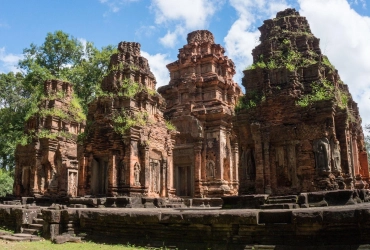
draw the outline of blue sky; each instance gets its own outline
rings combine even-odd
[[[42,44],[47,33],[61,30],[83,41],[91,41],[99,48],[110,44],[116,45],[121,41],[135,41],[141,43],[142,53],[149,60],[150,66],[158,81],[157,87],[168,83],[168,72],[165,65],[176,60],[178,51],[186,42],[186,34],[197,29],[209,29],[215,36],[216,42],[225,47],[227,55],[236,63],[237,73],[234,79],[241,85],[242,70],[252,63],[251,51],[258,43],[259,33],[258,28],[264,20],[275,16],[277,12],[288,7],[295,7],[302,15],[307,17],[314,35],[321,39],[321,50],[336,67],[345,83],[349,85],[350,90],[359,105],[364,124],[370,124],[370,0],[57,0],[0,0],[0,72],[17,71],[16,64],[22,56],[22,51],[32,43]]]

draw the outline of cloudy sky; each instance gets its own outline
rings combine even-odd
[[[61,30],[83,41],[92,41],[98,48],[111,44],[115,45],[122,41],[135,41],[141,43],[142,53],[149,60],[150,66],[158,81],[157,87],[168,83],[169,75],[165,65],[176,60],[178,51],[186,42],[187,33],[199,29],[209,29],[215,36],[216,42],[225,47],[227,55],[235,62],[237,67],[236,82],[241,83],[242,70],[252,63],[251,51],[259,42],[259,32],[257,28],[261,25],[263,20],[274,17],[277,12],[289,7],[297,8],[301,15],[306,16],[316,37],[320,38],[322,51],[339,71],[342,80],[348,85],[355,100],[359,103],[363,124],[370,124],[370,0],[77,0],[50,1],[46,0],[13,0],[11,1],[0,1],[0,73],[6,73],[10,71],[17,71],[16,63],[22,56],[22,51],[32,43],[41,45],[47,33]]]

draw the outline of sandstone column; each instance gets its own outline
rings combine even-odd
[[[200,190],[201,182],[200,184],[201,176],[201,169],[203,168],[202,163],[201,155],[202,145],[203,144],[202,141],[198,141],[194,146],[194,152],[195,156],[194,165],[194,180],[195,184],[194,195],[196,197],[200,197]],[[190,176],[186,177],[189,178],[190,178]]]

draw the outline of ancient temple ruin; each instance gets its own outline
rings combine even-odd
[[[166,105],[163,99],[156,91],[156,80],[149,67],[147,59],[140,55],[140,44],[133,42],[121,42],[118,46],[118,53],[112,55],[108,74],[100,85],[104,93],[89,105],[86,130],[84,135],[83,156],[80,160],[79,167],[79,195],[124,196],[168,197],[174,193],[172,178],[172,159],[173,137],[176,132],[163,118],[163,111]]]
[[[238,150],[237,137],[233,130],[232,120],[235,105],[241,93],[241,89],[232,79],[235,73],[235,64],[224,55],[224,49],[220,44],[215,44],[213,34],[205,30],[199,30],[188,34],[186,45],[179,50],[178,60],[167,65],[170,72],[170,84],[157,89],[167,101],[165,117],[173,123],[179,132],[176,138],[174,150],[174,179],[177,196],[202,197],[218,197],[226,195],[238,194]]]
[[[133,42],[120,42],[117,53],[111,56],[109,70],[94,101],[89,104],[87,121],[69,83],[58,80],[49,80],[44,83],[44,91],[37,108],[27,121],[25,128],[28,139],[27,143],[17,146],[14,189],[14,196],[0,197],[0,226],[17,231],[12,236],[0,231],[0,240],[41,240],[40,235],[57,243],[86,240],[123,244],[129,243],[147,247],[190,249],[361,249],[368,247],[370,239],[370,206],[369,169],[358,107],[335,68],[321,52],[318,39],[312,34],[306,19],[293,9],[287,9],[262,25],[260,43],[253,51],[253,64],[245,70],[242,82],[245,88],[245,95],[232,79],[235,73],[234,63],[224,55],[224,49],[215,42],[211,32],[202,29],[188,34],[187,44],[179,50],[178,60],[167,65],[170,72],[170,83],[158,89],[162,96],[155,91],[156,81],[145,58],[140,55],[140,44]],[[130,208],[156,208],[148,211]]]
[[[44,82],[44,93],[38,106],[38,111],[29,118],[25,126],[25,131],[29,138],[28,144],[24,145],[18,145],[16,149],[15,156],[16,164],[15,171],[14,194],[18,196],[66,196],[73,197],[77,196],[78,174],[77,136],[84,128],[84,115],[76,97],[74,96],[72,87],[70,83],[57,80],[49,80]]]
[[[293,9],[288,9],[277,14],[276,18],[265,21],[259,29],[261,33],[260,43],[253,51],[254,64],[244,71],[243,84],[247,93],[238,107],[238,112],[234,120],[238,131],[240,159],[239,172],[240,194],[256,193],[282,195],[323,190],[362,188],[367,185],[363,180],[369,181],[369,172],[367,158],[358,107],[348,90],[348,86],[341,81],[337,71],[326,56],[322,54],[319,45],[319,39],[312,34],[306,19]]]
[[[225,54],[224,48],[215,42],[211,32],[202,29],[188,34],[187,43],[179,51],[178,60],[167,65],[170,75],[170,83],[156,91],[156,80],[149,67],[148,61],[140,55],[140,44],[132,42],[121,42],[118,46],[118,53],[112,55],[108,73],[101,84],[101,92],[89,106],[86,127],[70,83],[57,80],[46,81],[44,95],[39,105],[39,110],[27,121],[26,130],[31,142],[17,147],[14,192],[16,196],[64,196],[176,198],[215,198],[247,194],[261,194],[284,195],[325,190],[368,188],[369,172],[359,111],[346,85],[341,80],[337,71],[320,49],[319,40],[312,34],[306,19],[293,9],[288,9],[277,14],[276,18],[265,21],[261,28],[261,42],[253,51],[254,63],[244,71],[243,84],[247,93],[242,94],[241,89],[233,80],[235,65]],[[78,133],[82,143],[77,144]]]

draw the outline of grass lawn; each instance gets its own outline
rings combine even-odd
[[[39,249],[48,250],[67,250],[65,249],[71,250],[80,249],[87,250],[91,249],[98,250],[135,250],[139,249],[143,250],[147,248],[128,246],[120,245],[116,245],[98,244],[90,242],[76,243],[54,244],[47,240],[42,241],[38,242],[15,242],[0,240],[0,249],[5,250],[15,250],[13,249],[22,250],[41,250]]]

